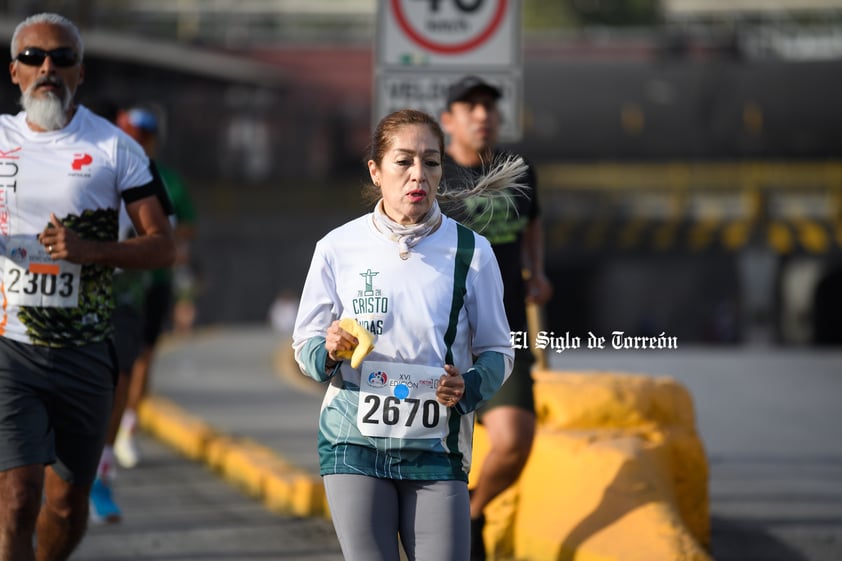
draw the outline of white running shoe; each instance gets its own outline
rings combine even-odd
[[[140,460],[140,454],[131,430],[120,427],[114,446],[114,453],[120,466],[127,469],[135,468]]]

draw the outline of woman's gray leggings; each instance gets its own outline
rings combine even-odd
[[[345,561],[399,561],[398,534],[409,561],[468,561],[470,553],[470,510],[467,484],[461,481],[418,481],[382,479],[361,475],[336,474],[324,476],[323,480],[334,526],[339,540]]]

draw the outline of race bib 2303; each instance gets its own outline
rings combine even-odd
[[[78,305],[81,276],[81,265],[65,261],[52,259],[40,243],[35,239],[15,239],[13,244],[7,248],[7,253],[4,257],[3,274],[3,288],[8,304],[18,306],[57,307],[74,307]]]

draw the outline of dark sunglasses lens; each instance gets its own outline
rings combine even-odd
[[[60,48],[50,51],[50,55],[55,65],[61,67],[69,67],[75,65],[77,61],[76,53],[71,48]]]
[[[37,48],[29,48],[25,49],[18,54],[17,60],[25,65],[34,66],[41,66],[48,55],[54,64],[59,67],[69,67],[76,64],[76,56],[74,51],[70,48],[65,47],[47,51]]]
[[[47,55],[45,51],[38,49],[26,49],[20,52],[16,57],[18,61],[26,65],[34,66],[38,66],[42,65]]]

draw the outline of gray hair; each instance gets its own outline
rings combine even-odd
[[[82,40],[80,31],[72,21],[62,15],[54,13],[39,13],[28,17],[18,24],[12,36],[10,47],[11,56],[12,60],[16,59],[18,46],[17,44],[19,35],[22,30],[32,25],[39,24],[48,24],[62,27],[73,37],[73,47],[77,53],[80,62],[83,60],[84,52],[84,45]]]

